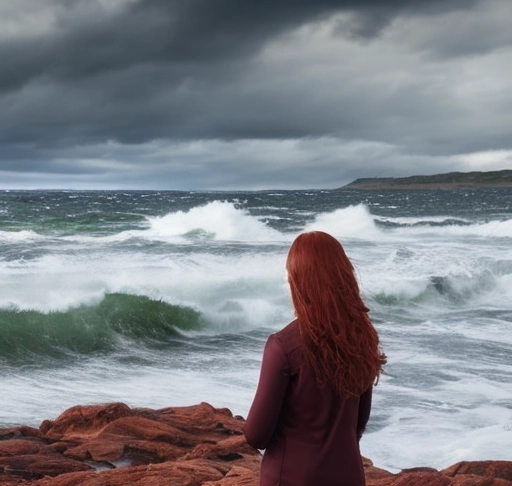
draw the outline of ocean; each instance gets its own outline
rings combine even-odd
[[[294,319],[284,267],[289,246],[298,233],[319,228],[339,238],[355,267],[360,286],[389,361],[374,392],[372,415],[361,445],[362,453],[380,467],[393,471],[418,466],[442,468],[462,460],[512,459],[512,188],[468,190],[378,191],[336,190],[235,192],[88,191],[1,191],[0,200],[0,427],[27,425],[38,427],[43,419],[53,419],[70,406],[121,401],[132,407],[162,408],[207,402],[246,417],[257,383],[262,350],[267,336]]]

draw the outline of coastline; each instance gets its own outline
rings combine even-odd
[[[392,183],[380,182],[372,183],[352,183],[339,189],[340,190],[446,190],[469,189],[473,190],[475,189],[512,188],[512,183],[478,184],[456,183],[411,183],[407,184],[403,183]]]
[[[98,405],[76,406],[64,411],[56,420],[44,420],[38,428],[23,426],[0,429],[0,483],[4,486],[26,485],[39,486],[161,486],[258,486],[261,453],[247,444],[243,435],[244,417],[233,415],[228,408],[215,408],[205,402],[187,407],[169,407],[157,410],[145,408],[131,408],[123,403],[110,403]],[[367,486],[512,486],[512,461],[478,461],[460,462],[440,471],[429,467],[418,467],[401,471],[395,474],[373,466],[371,459],[363,458]]]
[[[504,170],[500,171],[478,172],[467,172],[469,173],[456,172],[437,174],[427,176],[421,175],[397,178],[361,178],[339,188],[339,190],[353,189],[368,190],[443,190],[466,189],[493,188],[508,188],[512,187],[512,170]]]

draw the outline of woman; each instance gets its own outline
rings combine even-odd
[[[365,486],[365,479],[359,447],[359,442],[370,415],[372,389],[387,358],[379,349],[379,338],[368,316],[368,310],[362,301],[353,268],[340,243],[327,233],[315,231],[299,235],[290,248],[286,264],[293,305],[297,318],[280,331],[269,337],[264,350],[259,384],[245,424],[244,432],[248,443],[256,448],[265,450],[261,466],[260,486]]]

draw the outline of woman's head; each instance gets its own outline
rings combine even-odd
[[[353,266],[347,256],[341,244],[333,237],[325,232],[314,231],[299,235],[290,247],[286,264],[293,304],[300,326],[306,357],[315,371],[320,384],[332,384],[345,396],[358,395],[367,388],[378,378],[382,366],[385,362],[385,355],[378,350],[379,341],[378,336],[368,316],[368,310],[361,297]]]
[[[346,303],[351,302],[355,308],[359,307],[363,310],[367,310],[360,297],[358,285],[354,273],[354,269],[341,244],[333,237],[325,232],[313,231],[298,236],[293,243],[289,251],[286,266],[294,306],[297,313],[302,314],[314,304],[333,302],[343,295],[343,299]],[[352,306],[346,306],[349,311]]]

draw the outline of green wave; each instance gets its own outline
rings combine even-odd
[[[150,346],[164,343],[179,335],[180,331],[201,329],[203,322],[201,314],[192,308],[170,304],[143,296],[118,293],[105,294],[102,301],[95,305],[84,305],[61,312],[42,313],[34,310],[0,309],[0,360],[11,364],[34,363],[47,359],[59,359],[66,356],[86,355],[113,352],[129,343]]]

